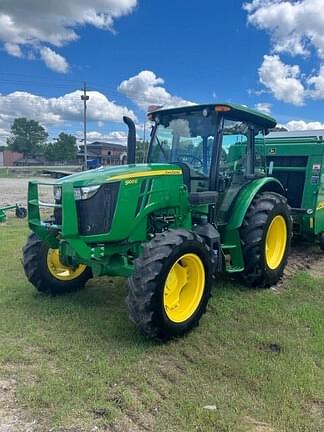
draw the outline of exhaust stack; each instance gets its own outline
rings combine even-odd
[[[134,121],[130,118],[124,115],[123,119],[124,123],[128,126],[128,130],[127,149],[127,163],[130,164],[135,164],[136,150],[136,131]]]

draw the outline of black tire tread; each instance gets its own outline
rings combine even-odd
[[[144,245],[143,253],[135,260],[135,268],[133,274],[128,280],[129,287],[128,294],[126,301],[128,306],[129,316],[131,320],[145,336],[159,341],[169,339],[170,335],[162,333],[159,324],[155,322],[152,307],[152,299],[155,294],[157,285],[163,265],[174,249],[186,241],[195,241],[205,248],[206,246],[202,239],[195,233],[181,229],[177,229],[159,233],[149,242]],[[210,287],[208,287],[208,292],[200,314],[190,323],[190,327],[186,332],[199,325],[199,321],[201,317],[206,311],[208,300],[210,296]]]
[[[292,223],[290,215],[290,210],[285,197],[275,192],[260,192],[254,198],[247,212],[240,230],[241,242],[245,265],[245,269],[240,275],[241,281],[248,286],[257,287],[269,287],[278,282],[282,275],[287,262],[289,252],[292,233]],[[262,258],[264,243],[265,228],[270,215],[276,207],[281,207],[287,223],[288,235],[288,240],[287,250],[279,269],[273,272],[267,270],[262,262]]]
[[[77,278],[73,280],[64,282],[64,281],[55,280],[52,276],[45,272],[42,264],[42,260],[48,249],[35,233],[32,233],[28,238],[26,243],[22,250],[23,254],[23,265],[26,276],[30,283],[40,292],[53,295],[61,295],[69,292],[73,292],[83,288],[86,282],[93,276],[90,268],[88,268]]]

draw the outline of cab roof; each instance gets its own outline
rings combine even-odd
[[[148,113],[148,116],[150,116],[154,119],[157,114],[163,115],[168,114],[174,114],[182,112],[187,112],[202,111],[203,109],[216,110],[218,109],[223,111],[226,116],[230,118],[246,121],[257,125],[263,128],[270,129],[276,127],[276,120],[270,116],[255,110],[247,107],[243,105],[234,104],[230,103],[218,103],[216,104],[209,104],[193,105],[174,108],[170,108],[153,110]]]

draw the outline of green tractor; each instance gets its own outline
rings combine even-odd
[[[265,133],[277,123],[273,118],[242,106],[230,104],[210,104],[152,111],[148,117],[154,124],[145,164],[135,164],[135,126],[131,119],[123,118],[129,129],[128,140],[128,165],[97,169],[71,175],[55,182],[53,189],[55,201],[51,204],[39,200],[39,182],[29,182],[28,203],[29,225],[32,231],[23,250],[23,263],[27,278],[39,291],[55,295],[78,290],[92,277],[105,275],[128,277],[129,286],[127,301],[131,320],[147,337],[163,340],[182,335],[197,325],[206,308],[210,296],[212,281],[222,272],[237,276],[243,283],[253,287],[269,287],[279,280],[286,265],[292,230],[290,211],[281,181],[265,174],[264,159],[256,151],[256,140],[264,140]],[[41,207],[54,207],[53,217],[44,221],[41,215]]]

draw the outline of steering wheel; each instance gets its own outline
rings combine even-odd
[[[185,154],[178,154],[177,156],[177,160],[180,162],[186,163],[190,165],[195,169],[198,169],[203,168],[203,161],[199,158],[191,154],[187,154],[183,153]]]

